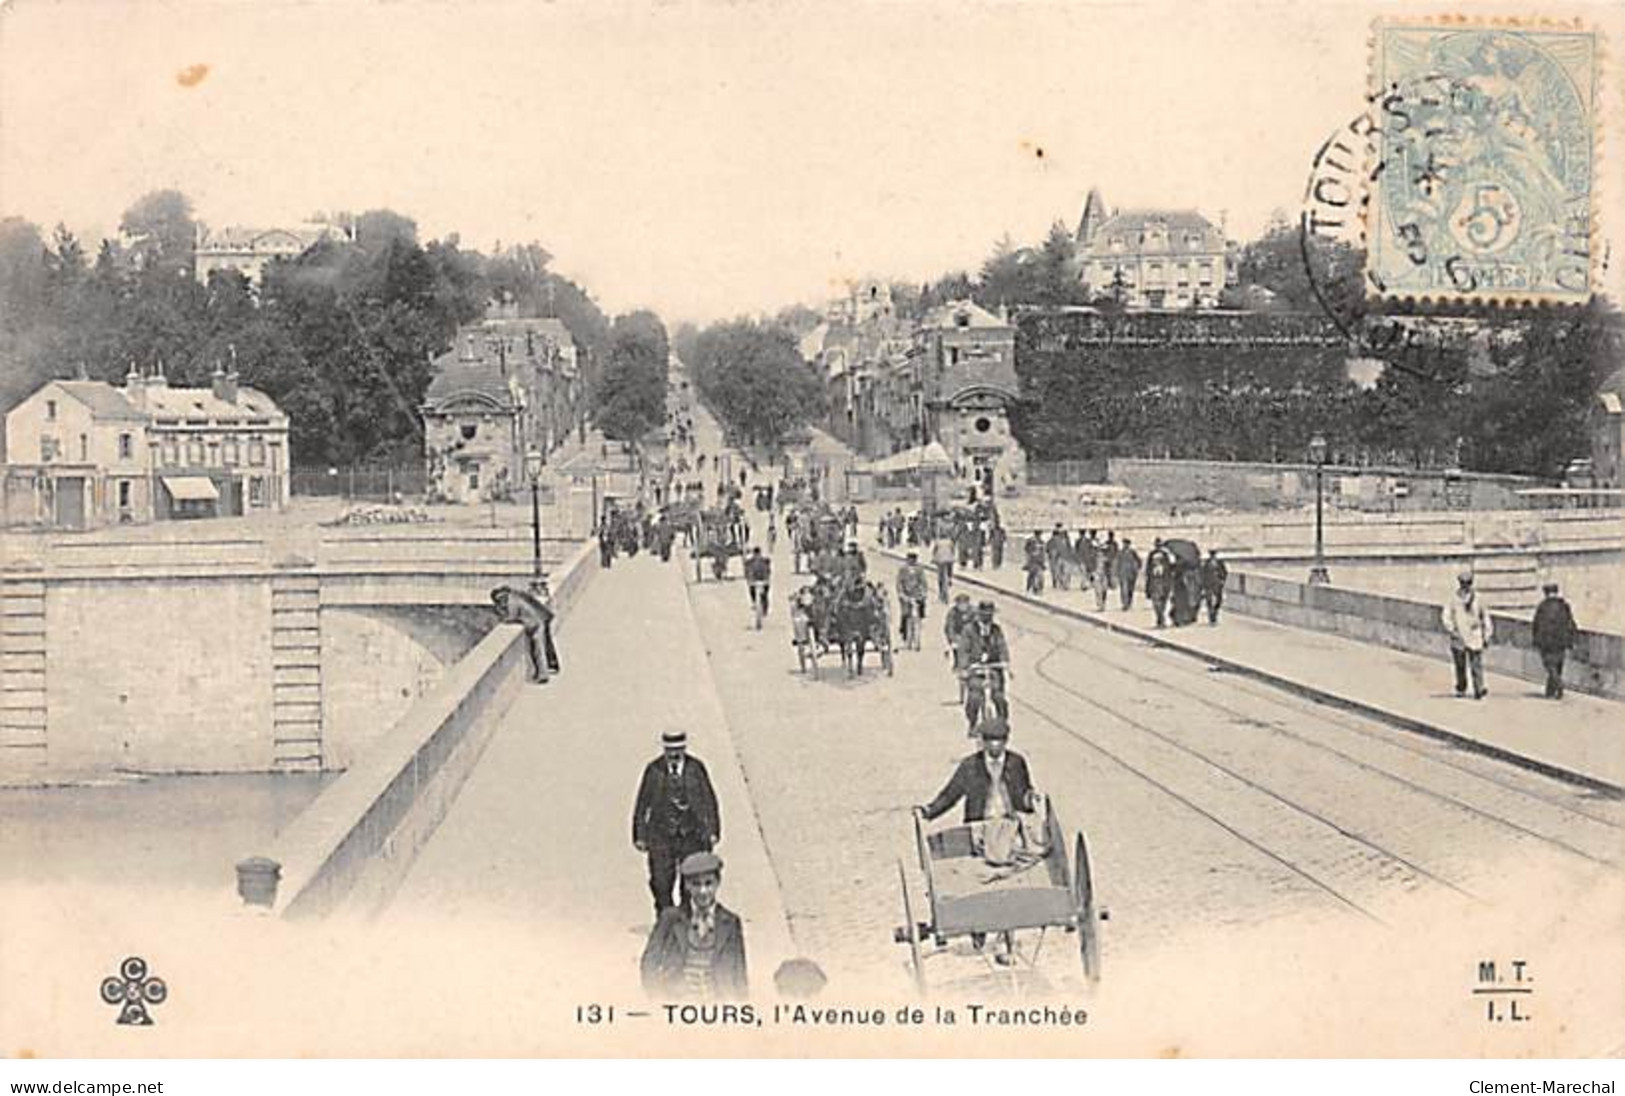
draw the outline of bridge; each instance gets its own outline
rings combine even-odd
[[[145,772],[240,772],[346,768],[489,630],[491,588],[529,580],[535,562],[528,529],[421,526],[303,531],[277,536],[184,540],[61,540],[7,559],[0,585],[0,782],[79,777],[118,770]],[[543,542],[543,569],[558,570],[581,545],[578,541],[550,539]]]

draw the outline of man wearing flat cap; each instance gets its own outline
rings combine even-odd
[[[1034,791],[1025,757],[1006,748],[1010,733],[1008,722],[999,716],[982,721],[978,729],[982,749],[962,759],[949,781],[933,800],[919,808],[927,821],[938,818],[960,801],[964,800],[964,822],[969,823],[995,818],[1013,817],[1016,812],[1032,810]]]
[[[703,762],[687,754],[687,735],[682,729],[670,728],[661,734],[662,755],[649,762],[644,769],[635,804],[632,823],[633,846],[647,854],[650,886],[657,915],[674,905],[674,888],[678,881],[678,868],[687,856],[711,850],[720,839],[720,816],[716,797]]]
[[[1578,636],[1578,629],[1568,602],[1559,595],[1559,586],[1555,581],[1543,584],[1543,599],[1537,608],[1532,622],[1533,642],[1541,657],[1547,676],[1545,696],[1550,699],[1561,699],[1564,694],[1563,672],[1567,651],[1574,646]]]
[[[748,978],[741,920],[717,900],[723,863],[714,853],[702,852],[689,855],[679,865],[684,885],[683,903],[661,911],[639,964],[644,989],[654,998],[666,1000],[734,1000],[748,995]]]

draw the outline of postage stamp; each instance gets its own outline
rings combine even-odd
[[[1367,214],[1367,290],[1383,297],[1584,302],[1593,291],[1593,198],[1598,40],[1595,32],[1579,26],[1533,26],[1436,22],[1381,22],[1374,31],[1372,82],[1377,111],[1375,180]]]

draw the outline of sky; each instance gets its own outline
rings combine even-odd
[[[297,223],[315,211],[391,208],[415,218],[425,239],[456,233],[470,247],[537,240],[612,313],[649,306],[669,322],[704,321],[829,299],[846,280],[878,275],[916,281],[979,265],[1002,236],[1036,243],[1057,217],[1074,227],[1091,185],[1114,207],[1197,207],[1239,240],[1256,236],[1276,209],[1295,215],[1316,148],[1363,109],[1371,16],[1402,9],[1368,4],[895,2],[448,3],[248,0],[11,0],[0,14],[0,212],[99,239],[143,192],[179,188],[208,225]],[[1566,8],[1619,24],[1619,8]]]

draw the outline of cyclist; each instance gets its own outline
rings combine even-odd
[[[925,618],[927,596],[927,586],[924,572],[918,561],[918,552],[908,552],[907,561],[899,571],[896,580],[896,588],[906,642],[910,649],[919,649],[919,629]]]
[[[1006,694],[1006,679],[1014,676],[1011,668],[1008,645],[1001,628],[994,620],[995,607],[992,601],[981,601],[975,616],[962,632],[961,638],[965,653],[967,671],[987,690],[999,718],[1008,720],[1009,706]],[[979,719],[982,698],[977,688],[973,687],[966,690],[965,707],[970,729],[973,734]]]
[[[764,555],[758,545],[744,563],[744,571],[750,598],[760,615],[765,617],[769,609],[769,588],[771,576],[771,560]]]

